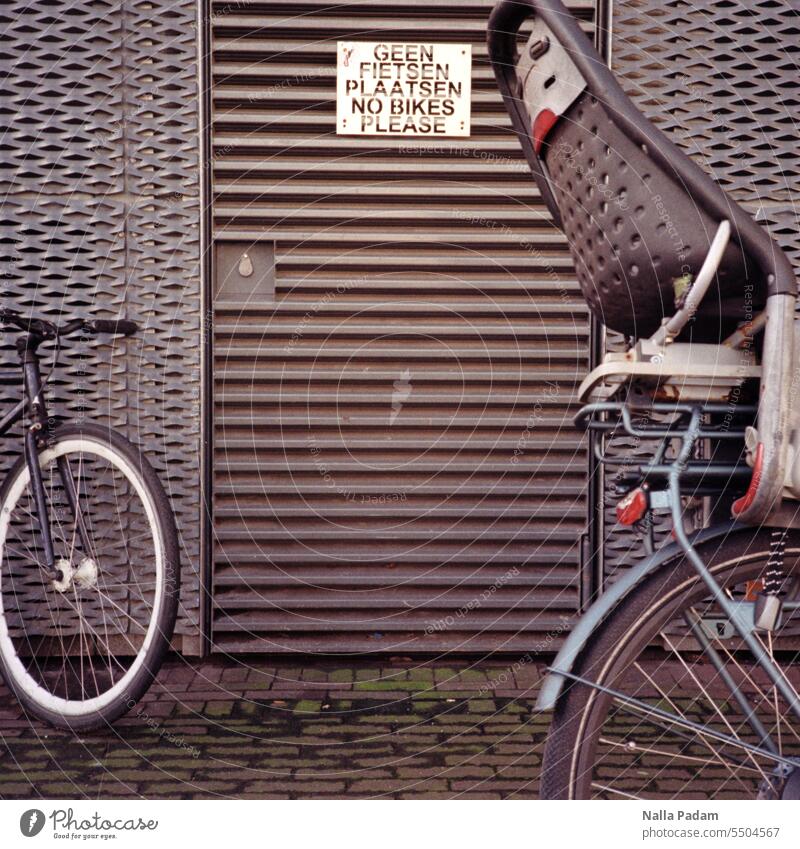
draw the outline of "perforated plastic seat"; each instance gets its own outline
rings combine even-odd
[[[638,339],[653,334],[665,318],[672,315],[702,265],[721,220],[731,221],[731,240],[695,320],[684,329],[683,338],[716,343],[764,307],[768,294],[795,294],[795,283],[791,268],[769,237],[713,180],[638,111],[560,0],[502,0],[489,22],[489,51],[501,91],[545,203],[567,236],[584,297],[604,325]],[[534,17],[532,38],[521,54],[516,37],[521,23]]]
[[[489,21],[488,50],[499,88],[537,185],[554,219],[568,236],[582,290],[591,308],[607,326],[656,346],[681,347],[684,362],[690,362],[695,345],[679,345],[672,336],[715,345],[740,321],[755,319],[738,333],[748,339],[757,334],[754,354],[760,371],[758,415],[747,449],[755,468],[746,497],[737,501],[736,518],[747,523],[794,522],[797,511],[784,515],[783,498],[800,498],[794,478],[800,479],[800,427],[800,401],[794,406],[793,378],[800,364],[800,329],[795,320],[797,288],[792,265],[767,232],[717,186],[714,180],[638,111],[561,0],[500,0]],[[714,356],[707,368],[701,363],[685,371],[693,377],[715,377]],[[519,41],[520,27],[532,18],[532,32],[522,52]]]
[[[549,173],[564,232],[567,237],[584,297],[602,324],[636,338],[650,336],[665,318],[673,314],[691,276],[700,269],[718,225],[692,198],[689,192],[652,160],[646,147],[637,145],[615,126],[598,98],[584,92],[548,133],[542,152]],[[686,331],[696,341],[719,341],[764,304],[763,280],[756,278],[757,304],[747,280],[756,270],[752,262],[747,262],[739,245],[729,243],[715,282],[703,302],[703,311]]]

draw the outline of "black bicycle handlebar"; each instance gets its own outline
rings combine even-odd
[[[126,319],[118,319],[114,320],[102,319],[93,319],[86,322],[87,327],[98,333],[107,334],[113,334],[125,336],[131,336],[136,334],[139,330],[139,326],[137,322]]]
[[[130,336],[138,333],[139,327],[137,322],[126,319],[72,319],[61,325],[55,323],[46,319],[25,316],[15,310],[8,308],[0,308],[0,324],[9,325],[23,332],[27,332],[46,340],[70,335],[79,331],[91,333]]]

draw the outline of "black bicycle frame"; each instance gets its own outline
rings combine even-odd
[[[23,397],[0,421],[0,437],[6,435],[13,425],[27,414],[24,437],[25,459],[29,472],[37,522],[45,562],[43,568],[53,580],[62,580],[64,576],[56,565],[47,502],[39,459],[39,453],[48,446],[48,416],[43,390],[38,350],[43,338],[35,334],[26,334],[18,339],[17,347],[22,369],[22,379],[3,377],[3,383],[23,383]],[[88,553],[86,528],[79,508],[75,483],[66,458],[58,458],[57,465],[60,479],[83,546]]]

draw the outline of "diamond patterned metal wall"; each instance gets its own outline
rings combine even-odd
[[[800,228],[796,198],[800,197],[800,149],[796,125],[800,115],[800,6],[796,0],[751,0],[620,0],[612,4],[612,67],[629,95],[648,116],[720,183],[723,188],[766,226],[800,271]],[[632,563],[642,554],[636,535],[615,525],[611,493],[606,490],[605,570],[608,575],[619,565]]]
[[[50,384],[51,407],[58,413],[106,420],[146,448],[173,502],[183,546],[183,598],[178,628],[186,651],[199,647],[199,469],[200,373],[199,180],[195,3],[191,0],[80,0],[66,4],[14,1],[0,11],[1,79],[0,84],[0,190],[3,202],[0,218],[0,282],[3,304],[53,317],[71,315],[139,318],[144,329],[139,337],[113,345],[70,343]],[[3,445],[3,468],[22,443],[17,436]],[[5,338],[0,353],[3,365],[15,363],[11,339]],[[15,390],[3,389],[0,405],[8,404]]]

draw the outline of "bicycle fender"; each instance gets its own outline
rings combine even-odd
[[[538,713],[554,709],[561,693],[566,679],[561,673],[570,673],[577,657],[591,638],[595,630],[607,617],[622,599],[644,579],[674,559],[683,556],[683,552],[677,543],[670,543],[637,565],[632,567],[598,598],[580,618],[558,653],[543,683],[534,708]],[[749,527],[739,522],[726,522],[700,531],[691,538],[693,543],[703,543]]]

